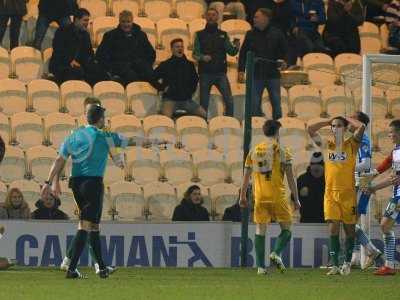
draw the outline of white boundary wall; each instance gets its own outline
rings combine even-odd
[[[171,223],[167,224],[103,223],[102,228],[103,255],[107,264],[120,266],[189,267],[238,267],[240,263],[240,224],[208,222],[210,223]],[[1,221],[6,228],[6,233],[0,241],[0,256],[17,259],[20,264],[32,266],[48,266],[59,265],[65,253],[67,245],[67,240],[71,240],[76,231],[76,223],[67,222],[25,221]],[[286,264],[295,267],[317,267],[327,262],[328,250],[328,233],[326,224],[295,224],[293,228],[293,237],[289,246],[282,255]],[[272,225],[268,228],[266,243],[266,254],[270,252],[271,245],[280,231],[278,225]],[[253,224],[249,226],[249,266],[255,266],[253,241],[255,228]],[[383,247],[379,227],[374,225],[371,229],[374,242],[379,248]],[[80,264],[86,266],[90,263],[86,250]],[[400,225],[396,229],[396,236],[400,237]],[[400,252],[396,252],[396,259],[400,262]],[[399,246],[400,240],[396,240]]]

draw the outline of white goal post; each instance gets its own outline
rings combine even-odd
[[[368,127],[367,132],[369,138],[372,142],[372,93],[373,75],[373,71],[372,64],[375,63],[400,64],[400,55],[371,54],[363,55],[362,68],[362,111],[370,117],[371,121]],[[368,209],[368,216],[361,216],[361,224],[368,233],[371,221],[371,209]],[[365,260],[365,255],[363,247],[361,250],[361,263],[364,264]],[[370,201],[369,207],[371,207],[371,203]]]

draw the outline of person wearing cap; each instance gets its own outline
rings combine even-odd
[[[324,160],[321,152],[314,152],[311,157],[310,164],[308,167],[306,172],[298,177],[297,181],[297,185],[299,196],[299,200],[301,205],[300,210],[300,223],[324,223],[324,213],[323,208],[325,183],[324,174]]]
[[[68,158],[72,157],[72,170],[69,185],[73,192],[75,200],[79,209],[79,220],[78,230],[74,240],[73,251],[73,255],[65,278],[86,278],[76,269],[78,261],[88,239],[100,269],[99,274],[100,278],[108,278],[109,272],[102,259],[100,239],[100,230],[99,225],[101,218],[104,190],[103,179],[107,162],[108,154],[113,147],[120,147],[135,146],[148,141],[134,137],[127,138],[117,133],[102,130],[105,126],[105,109],[99,105],[93,104],[88,107],[86,115],[88,125],[80,127],[67,137],[60,147],[59,154],[52,166],[47,180],[46,180],[41,192],[41,198],[49,197],[51,193],[58,198],[61,192],[59,182],[60,175],[65,165]]]

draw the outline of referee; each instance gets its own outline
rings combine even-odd
[[[109,151],[113,147],[118,147],[135,146],[139,143],[142,145],[147,145],[152,142],[157,143],[166,143],[163,141],[152,141],[141,138],[132,137],[128,138],[116,133],[103,131],[105,124],[105,109],[99,105],[95,104],[88,105],[86,116],[88,125],[79,128],[66,138],[59,151],[59,155],[51,168],[48,179],[42,189],[42,198],[48,197],[51,192],[56,195],[60,193],[59,177],[63,169],[68,158],[72,157],[72,173],[70,179],[69,186],[73,192],[75,200],[80,212],[78,229],[72,247],[72,255],[66,278],[86,278],[76,270],[78,261],[88,238],[100,270],[99,274],[100,278],[106,278],[110,275],[103,261],[101,251],[99,223],[101,219],[103,202],[104,189],[103,180]],[[123,169],[123,163],[119,166]]]

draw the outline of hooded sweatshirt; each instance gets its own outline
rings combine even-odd
[[[173,214],[172,221],[209,221],[209,213],[205,207],[204,207],[200,204],[194,204],[189,200],[184,199],[180,202],[182,203],[176,207]]]

